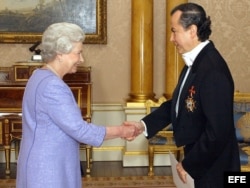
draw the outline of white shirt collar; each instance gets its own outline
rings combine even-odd
[[[199,53],[209,42],[209,40],[205,40],[207,41],[202,42],[195,47],[195,48],[190,51],[183,54],[182,53],[182,57],[185,63],[188,67],[192,66],[195,59]]]

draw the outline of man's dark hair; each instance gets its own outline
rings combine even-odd
[[[202,42],[208,39],[209,39],[210,34],[212,33],[211,28],[211,21],[209,15],[207,18],[205,10],[200,5],[193,3],[185,3],[177,6],[171,11],[171,15],[173,15],[178,10],[182,12],[179,22],[183,27],[184,29],[188,29],[191,25],[196,25],[197,27],[197,35],[200,41]]]

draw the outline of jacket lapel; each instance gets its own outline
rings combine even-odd
[[[177,102],[178,97],[180,89],[182,83],[186,73],[188,69],[188,68],[189,67],[185,66],[182,71],[180,75],[178,83],[173,93],[172,98],[172,113],[174,113],[174,115],[172,116],[176,117],[175,107]],[[184,85],[183,90],[185,86],[186,85]]]

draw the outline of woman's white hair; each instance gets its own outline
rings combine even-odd
[[[83,42],[85,38],[85,34],[82,28],[77,25],[72,23],[60,22],[62,23],[56,23],[49,26],[44,32],[42,37],[41,50],[42,48],[41,54],[44,62],[47,62],[54,59],[55,58],[57,54],[65,54],[70,53],[73,47],[73,44],[77,42]]]

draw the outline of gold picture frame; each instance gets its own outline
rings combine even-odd
[[[41,41],[42,33],[51,23],[66,21],[75,23],[79,25],[84,25],[82,27],[86,33],[85,44],[107,44],[107,0],[89,0],[55,1],[51,0],[48,4],[41,5],[40,1],[33,1],[36,2],[35,9],[34,7],[30,8],[29,14],[27,14],[27,8],[31,6],[27,4],[26,13],[22,12],[24,9],[25,4],[19,5],[23,7],[18,7],[18,5],[13,6],[14,2],[11,3],[12,0],[7,0],[4,8],[0,9],[0,20],[1,24],[0,29],[0,43],[36,43],[37,41]],[[82,24],[78,24],[79,22]]]

